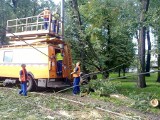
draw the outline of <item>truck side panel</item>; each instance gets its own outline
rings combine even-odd
[[[22,46],[20,47],[15,47],[1,48],[0,51],[0,76],[3,77],[15,77],[15,78],[19,77],[19,72],[21,68],[20,66],[23,62],[24,63],[27,65],[27,71],[32,73],[33,74],[35,79],[42,78],[48,78],[49,76],[48,68],[49,70],[48,63],[48,46],[36,46],[36,49],[33,48],[29,46]],[[36,50],[37,49],[39,50]]]

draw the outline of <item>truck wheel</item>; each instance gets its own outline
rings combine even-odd
[[[33,91],[35,87],[35,84],[33,79],[31,75],[28,75],[27,86],[27,91]]]

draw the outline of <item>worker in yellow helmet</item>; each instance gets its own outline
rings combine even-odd
[[[62,76],[62,71],[63,59],[63,55],[59,49],[56,49],[56,54],[57,68],[57,74],[58,76]]]

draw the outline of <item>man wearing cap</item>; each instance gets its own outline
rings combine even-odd
[[[24,64],[21,65],[22,69],[22,71],[21,69],[19,74],[20,74],[19,80],[21,84],[21,90],[19,92],[20,96],[21,95],[27,96],[27,78],[28,74],[27,76],[26,65]]]
[[[50,8],[44,8],[44,11],[43,11],[38,15],[41,16],[44,18],[44,29],[47,30],[48,29],[48,25],[50,21],[51,17],[51,13],[49,9]]]

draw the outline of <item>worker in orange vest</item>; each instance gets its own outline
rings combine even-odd
[[[71,74],[73,74],[74,81],[73,82],[73,95],[75,95],[79,93],[80,93],[80,85],[79,87],[80,79],[80,71],[81,73],[80,66],[80,62],[78,62],[77,61],[76,66]]]
[[[50,12],[49,8],[44,8],[44,11],[43,11],[38,15],[41,16],[44,18],[44,29],[47,30],[48,28],[48,26],[51,21],[51,10]]]
[[[21,65],[22,69],[22,71],[21,69],[19,74],[20,74],[19,80],[21,84],[21,90],[19,92],[20,95],[24,94],[22,95],[27,96],[27,78],[28,74],[27,76],[26,65],[24,64]]]

